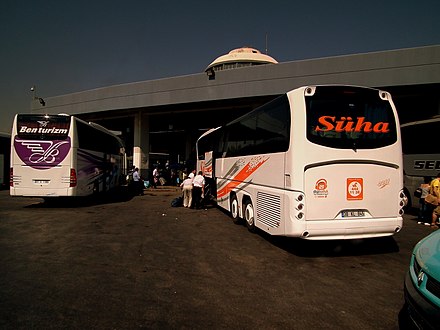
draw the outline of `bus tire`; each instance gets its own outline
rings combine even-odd
[[[232,219],[235,224],[239,224],[240,223],[238,203],[238,200],[235,194],[233,194],[232,196],[231,194],[230,210]]]
[[[256,231],[254,213],[254,209],[251,201],[247,200],[245,203],[244,210],[244,217],[246,224],[246,226],[250,232],[254,232]]]

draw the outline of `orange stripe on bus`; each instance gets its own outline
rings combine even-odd
[[[243,168],[236,176],[231,179],[235,181],[230,182],[223,188],[217,192],[217,197],[219,198],[227,194],[248,178],[251,175],[263,164],[269,159],[267,158],[262,160],[261,160],[257,163],[255,163],[253,159],[247,164],[243,167]]]

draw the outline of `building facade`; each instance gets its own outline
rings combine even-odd
[[[207,67],[205,72],[191,75],[117,85],[58,96],[45,98],[44,106],[35,100],[32,107],[33,112],[50,114],[65,113],[78,116],[83,119],[96,122],[110,129],[120,131],[126,143],[128,152],[134,165],[140,168],[144,176],[148,177],[154,163],[168,160],[172,163],[188,162],[187,166],[192,167],[195,160],[195,140],[207,129],[221,125],[286,92],[303,85],[342,84],[367,86],[387,90],[391,93],[396,104],[401,122],[405,122],[440,115],[440,45],[422,47],[288,62],[278,63],[274,60],[260,65],[235,66],[231,65],[214,70],[216,60]]]

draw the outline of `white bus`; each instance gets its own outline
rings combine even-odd
[[[86,196],[107,191],[120,185],[125,177],[126,161],[124,145],[121,139],[108,130],[96,124],[88,123],[73,116],[61,115],[17,114],[14,119],[11,138],[10,196],[17,196],[41,197],[46,198],[68,196]]]
[[[435,178],[440,171],[440,147],[438,140],[440,125],[440,115],[429,119],[406,123],[401,125],[402,143],[404,167],[404,180],[405,192],[408,197],[408,207],[418,207],[418,198],[414,197],[414,191],[424,182],[424,178]]]
[[[293,90],[241,117],[223,126],[204,133],[197,141],[198,169],[203,171],[218,206],[230,212],[235,223],[243,220],[251,232],[258,228],[270,234],[309,239],[355,239],[373,237],[389,236],[401,231],[404,202],[403,183],[402,154],[398,117],[390,94],[384,91],[362,87],[348,86],[309,86]]]

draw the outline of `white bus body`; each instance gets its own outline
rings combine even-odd
[[[390,93],[368,88],[348,86],[310,86],[296,89],[222,127],[206,132],[197,141],[198,170],[207,171],[207,183],[214,187],[211,192],[219,206],[230,212],[235,222],[242,218],[252,232],[257,227],[270,234],[311,239],[352,239],[387,236],[402,230],[404,201],[403,186],[402,153],[398,117]]]
[[[428,141],[437,141],[440,127],[440,116],[434,118],[406,123],[401,125],[402,143],[404,167],[404,180],[405,192],[408,197],[408,206],[418,207],[418,198],[414,197],[414,191],[424,182],[424,178],[435,178],[440,171],[440,146],[436,143],[431,143]]]
[[[10,196],[42,197],[46,198],[68,196],[86,196],[107,191],[122,184],[126,167],[125,149],[122,140],[101,126],[83,121],[73,116],[61,115],[19,114],[15,116],[12,130],[11,147]]]

